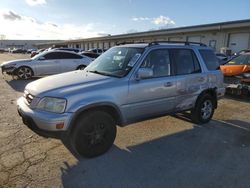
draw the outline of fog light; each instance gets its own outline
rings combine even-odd
[[[64,122],[63,122],[56,124],[56,129],[62,129],[64,126]]]

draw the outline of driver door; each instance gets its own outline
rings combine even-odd
[[[48,75],[60,73],[60,53],[56,52],[50,52],[39,58],[36,63],[35,68],[38,76],[39,75]]]
[[[143,62],[140,68],[148,68],[153,70],[153,76],[148,78],[137,79],[134,75],[129,82],[129,91],[127,105],[124,106],[125,113],[128,118],[128,121],[132,121],[139,119],[147,118],[151,116],[155,116],[159,115],[164,114],[174,109],[175,105],[176,87],[176,82],[172,74],[170,59],[168,49],[161,49],[157,50],[154,50],[150,52]]]

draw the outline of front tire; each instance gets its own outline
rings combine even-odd
[[[24,80],[29,79],[33,76],[33,72],[31,68],[24,66],[23,67],[19,67],[16,72],[16,76],[17,75],[19,79],[26,79]]]
[[[89,158],[101,155],[102,154],[109,150],[113,144],[114,141],[116,136],[116,125],[114,120],[108,113],[101,111],[92,111],[85,113],[80,117],[78,118],[71,140],[72,145],[76,152],[80,154],[81,156]]]
[[[205,94],[198,98],[195,106],[191,111],[191,118],[194,123],[199,124],[203,124],[208,123],[211,119],[214,113],[215,105],[214,99],[209,94]]]

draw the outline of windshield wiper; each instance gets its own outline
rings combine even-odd
[[[116,75],[105,73],[107,72],[102,72],[95,70],[91,71],[86,71],[89,72],[102,75],[106,76],[117,77],[121,77]]]
[[[97,74],[106,75],[108,75],[106,73],[97,71],[98,70],[93,70],[95,71],[86,71],[89,72]]]

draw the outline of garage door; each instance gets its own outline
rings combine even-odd
[[[249,47],[250,33],[236,33],[234,34],[230,34],[229,44],[229,48],[231,49],[233,53],[237,52],[241,50],[248,49]]]
[[[189,36],[188,39],[189,42],[196,42],[200,43],[201,41],[201,36]]]

